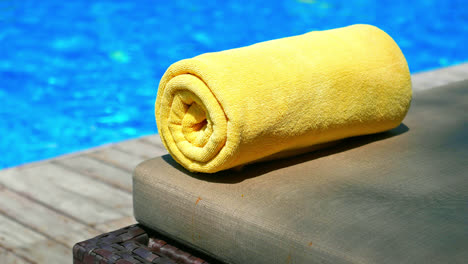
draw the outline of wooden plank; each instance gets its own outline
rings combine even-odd
[[[0,263],[9,264],[29,264],[33,263],[12,253],[12,252],[1,247],[0,248]]]
[[[24,257],[34,263],[72,263],[72,250],[62,245],[48,239],[44,236],[27,228],[20,224],[0,214],[0,243],[1,247],[11,250],[16,255]]]
[[[0,183],[13,190],[38,201],[90,225],[94,225],[128,216],[133,215],[132,199],[131,194],[111,187],[101,182],[65,169],[51,163],[44,163],[39,166],[31,168],[16,168],[0,171]]]
[[[167,150],[164,147],[156,146],[152,144],[146,143],[140,140],[129,140],[131,141],[126,141],[118,143],[119,144],[114,145],[114,148],[124,151],[130,154],[142,157],[142,158],[147,159],[167,154]]]
[[[139,156],[130,154],[112,147],[108,147],[110,148],[105,148],[97,151],[86,154],[88,156],[114,166],[125,170],[129,172],[133,172],[134,168],[140,163],[144,161],[145,159]]]
[[[430,89],[451,83],[460,81],[468,79],[468,63],[463,63],[465,64],[456,65],[444,68],[423,72],[416,73],[411,76],[412,79],[413,89],[415,91]]]
[[[102,232],[92,228],[69,217],[58,213],[42,205],[15,193],[6,188],[0,186],[0,201],[6,201],[2,203],[1,202],[0,213],[5,215],[11,218],[33,230],[57,241],[70,248],[72,248],[75,243],[98,235]]]
[[[156,146],[161,148],[165,148],[163,144],[159,135],[157,134],[153,135],[152,135],[141,137],[140,140],[150,143]]]
[[[87,175],[97,179],[110,185],[115,187],[126,191],[131,193],[132,189],[132,179],[131,172],[125,171],[99,161],[85,155],[81,155],[66,159],[62,159],[54,161],[55,164],[59,164],[81,174]]]
[[[130,217],[126,217],[119,219],[100,224],[96,226],[96,228],[103,231],[104,232],[110,232],[121,228],[127,226],[137,223],[134,217],[132,216],[128,216]]]

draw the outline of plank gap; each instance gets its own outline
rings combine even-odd
[[[25,263],[33,264],[37,264],[38,263],[34,261],[29,259],[24,256],[18,255],[14,250],[2,245],[0,242],[0,261],[4,261],[5,259],[3,259],[1,258],[2,254],[2,251],[8,254],[10,254],[14,256],[15,258],[19,259]],[[7,260],[11,260],[7,258],[6,256],[6,261]],[[11,263],[12,262],[8,262],[4,264]]]
[[[85,154],[89,157],[104,164],[112,165],[113,167],[118,168],[129,173],[132,173],[133,171],[133,170],[120,164],[119,162],[108,159],[105,158],[96,153],[88,153],[90,154]],[[111,149],[114,151],[116,151],[122,153],[128,154],[120,150],[113,148]]]
[[[43,236],[49,240],[53,242],[67,247],[68,245],[65,244],[57,240],[53,237],[41,231],[36,228],[29,225],[7,214],[0,209],[0,214],[4,217],[29,230],[39,234]]]
[[[63,168],[72,172],[77,173],[83,176],[96,180],[109,186],[131,194],[132,192],[132,188],[130,187],[126,187],[118,183],[112,181],[106,178],[99,176],[96,174],[90,173],[85,170],[81,170],[71,166],[63,162],[63,160],[59,160],[61,161],[51,161],[51,163],[55,165]],[[127,173],[127,171],[123,171],[124,170],[118,169],[126,173]],[[97,160],[95,160],[98,162],[103,163]]]
[[[19,191],[8,187],[1,183],[0,184],[0,188],[4,188],[12,192],[17,194],[22,197],[34,203],[44,207],[49,210],[62,215],[84,225],[93,228],[95,228],[86,222],[70,214],[52,206],[42,201],[37,199],[22,191]],[[103,230],[99,230],[96,228],[99,232]],[[2,209],[0,207],[0,213]]]

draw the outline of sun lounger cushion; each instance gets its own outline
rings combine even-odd
[[[415,93],[411,108],[402,125],[388,132],[346,139],[330,148],[291,158],[249,165],[240,171],[223,171],[216,175],[192,174],[183,168],[168,155],[143,162],[134,171],[134,210],[136,219],[141,223],[229,263],[462,263],[468,259],[468,81]]]

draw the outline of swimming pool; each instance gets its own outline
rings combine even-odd
[[[153,115],[153,107],[159,79],[170,64],[178,60],[206,52],[222,50],[251,44],[256,42],[323,29],[334,28],[356,23],[368,23],[380,27],[392,36],[401,47],[413,72],[451,65],[468,60],[468,49],[464,48],[468,40],[468,18],[464,1],[408,1],[370,1],[360,0],[344,1],[306,0],[262,1],[258,0],[240,1],[196,1],[192,0],[164,1],[65,1],[60,0],[32,1],[0,0],[0,154],[0,169],[103,144],[155,133],[156,127]]]

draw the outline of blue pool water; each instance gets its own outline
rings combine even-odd
[[[156,127],[153,115],[153,106],[159,80],[167,67],[175,61],[202,53],[248,45],[257,42],[311,31],[339,27],[356,23],[374,24],[389,33],[401,47],[413,72],[459,63],[468,60],[468,18],[465,0],[455,1],[426,0],[410,1],[323,0],[243,1],[202,1],[190,0],[148,1],[140,0],[118,1],[9,0],[0,0],[0,168],[42,159],[103,144],[155,133]]]

